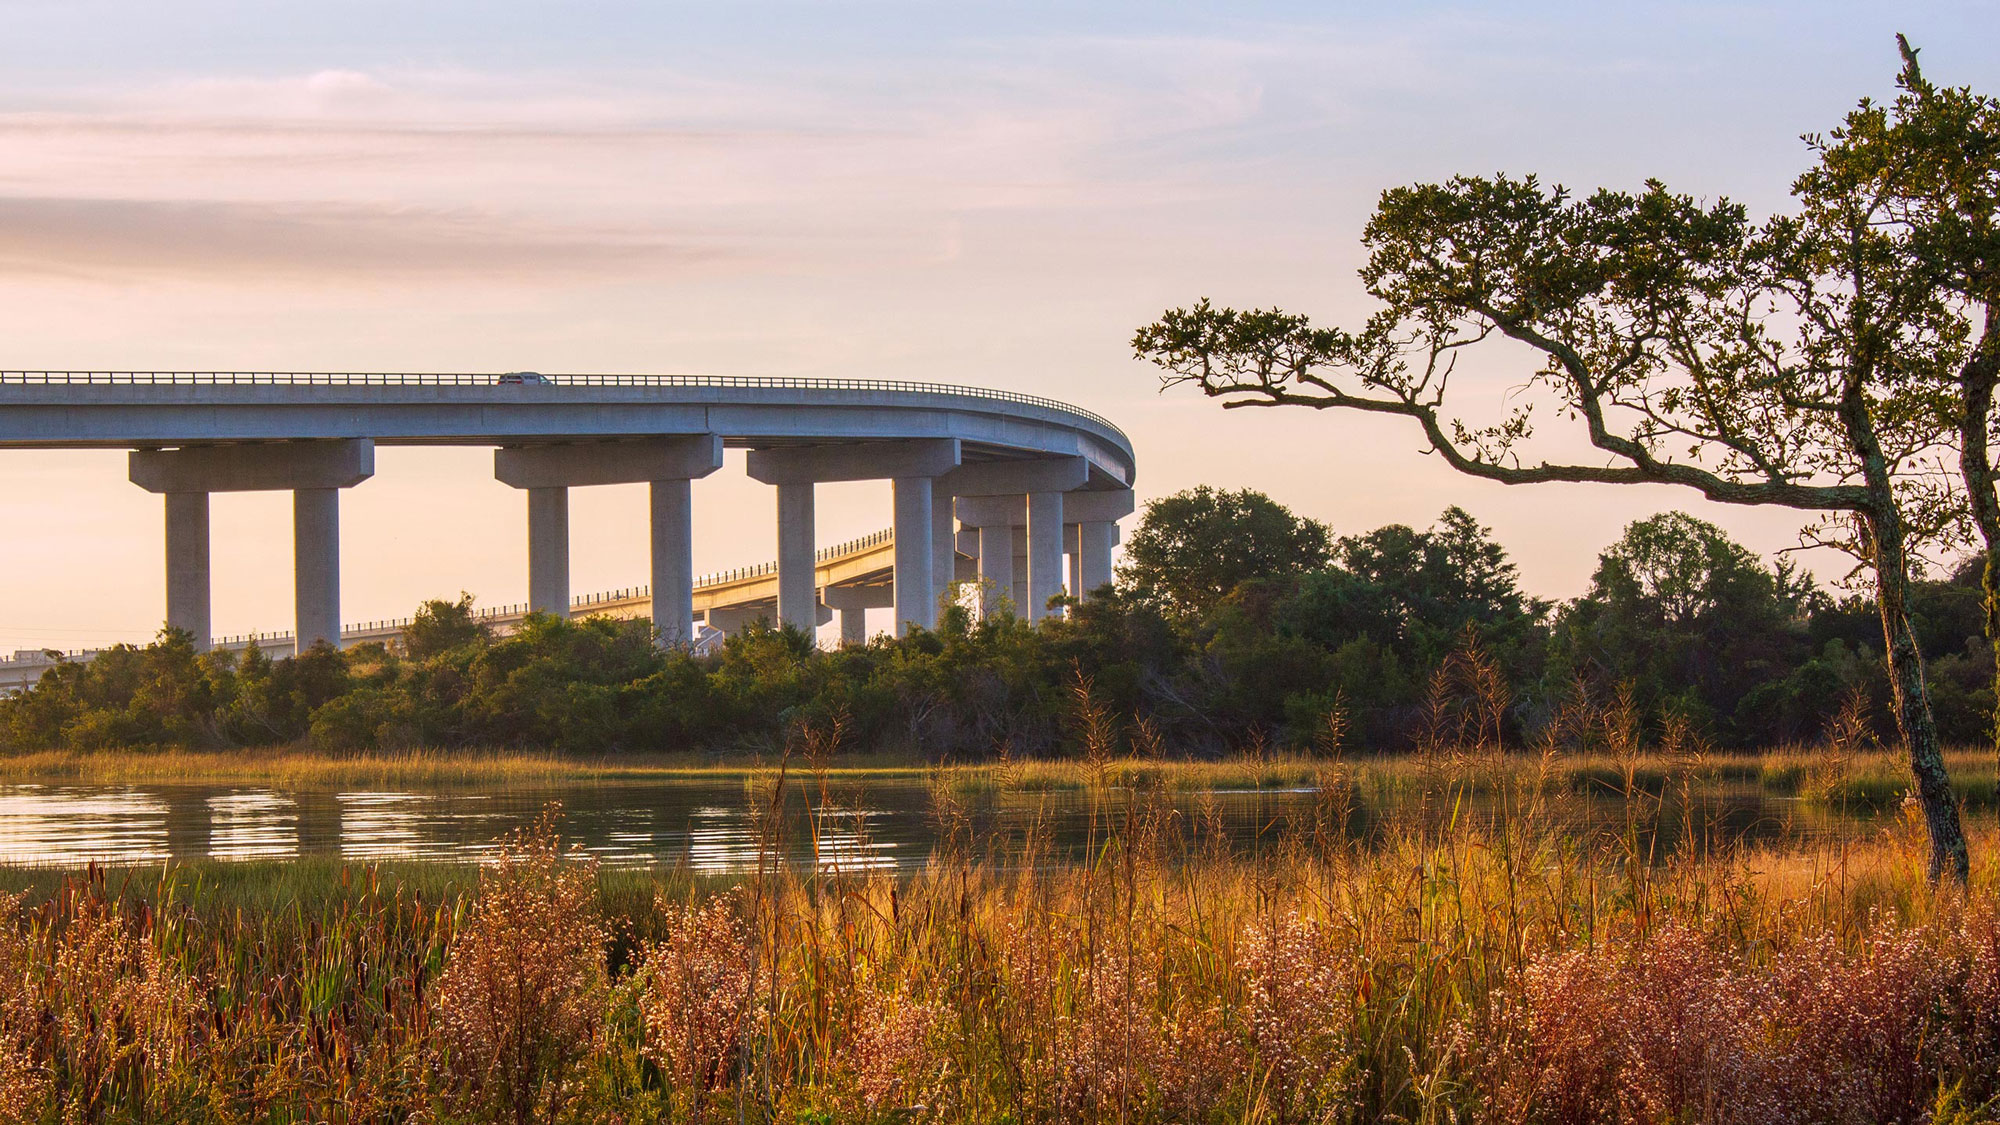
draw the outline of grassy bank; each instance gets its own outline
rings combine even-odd
[[[1893,809],[1909,787],[1907,768],[1900,756],[1883,750],[1841,754],[1805,748],[1781,748],[1758,754],[1728,755],[1463,753],[1329,759],[1291,755],[1202,759],[1027,760],[961,765],[930,765],[901,756],[840,755],[819,765],[830,780],[921,779],[958,798],[1010,793],[1084,792],[1100,789],[1182,792],[1339,787],[1359,803],[1394,807],[1448,784],[1462,796],[1518,798],[1566,792],[1612,798],[1672,798],[1682,794],[1751,791],[1795,799],[1816,810],[1872,815]],[[298,750],[240,751],[84,752],[55,751],[0,757],[0,782],[107,784],[255,784],[283,788],[380,787],[466,787],[652,780],[742,780],[751,787],[778,771],[783,755],[640,754],[588,759],[532,752],[413,751],[393,754],[331,755]],[[1964,749],[1946,755],[1960,799],[1971,810],[1995,805],[1996,766],[1991,751]],[[796,756],[786,768],[805,768]]]
[[[112,784],[171,783],[226,783],[265,784],[277,787],[466,785],[688,777],[720,777],[759,774],[775,770],[778,758],[749,754],[726,757],[691,754],[637,754],[590,758],[521,751],[459,751],[425,750],[345,755],[281,749],[215,751],[56,751],[0,756],[0,781]],[[853,756],[831,771],[835,774],[918,775],[926,768],[905,758]]]

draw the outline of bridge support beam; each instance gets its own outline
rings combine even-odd
[[[1026,524],[1016,524],[1011,527],[1014,556],[1012,562],[1012,585],[1010,596],[1014,604],[1016,615],[1027,617],[1030,599],[1029,592],[1029,562],[1027,532]]]
[[[567,619],[570,599],[569,561],[568,491],[566,487],[552,486],[527,489],[527,511],[529,538],[529,606],[531,611]]]
[[[129,478],[141,487],[167,496],[168,621],[195,633],[202,648],[209,646],[210,568],[207,494],[214,492],[290,490],[294,495],[296,650],[302,652],[320,639],[339,645],[339,490],[357,485],[374,474],[374,445],[370,439],[330,439],[135,450],[129,456]]]
[[[815,497],[813,483],[803,482],[777,485],[777,519],[778,623],[811,633],[815,630],[817,614],[815,538]]]
[[[1083,590],[1082,579],[1081,537],[1079,524],[1072,522],[1066,524],[1064,529],[1065,559],[1065,587],[1069,597],[1080,598]]]
[[[1064,494],[1060,492],[1035,492],[1027,494],[1028,620],[1036,623],[1049,614],[1047,602],[1063,592]]]
[[[933,498],[934,479],[929,477],[897,477],[893,482],[895,532],[893,574],[896,632],[901,635],[913,627],[930,628],[935,626],[936,604]]]
[[[1014,530],[1010,523],[1003,523],[974,527],[978,540],[978,575],[981,588],[980,611],[983,618],[1001,613],[1003,605],[1013,605],[1014,551]]]
[[[981,577],[1006,593],[1006,578],[1012,581],[1016,606],[1031,619],[1038,619],[1047,597],[1060,590],[1066,578],[1074,593],[1082,597],[1112,581],[1112,550],[1118,540],[1117,521],[1135,510],[1135,496],[1130,489],[1057,492],[1061,507],[1053,516],[1045,504],[1040,518],[1056,523],[1048,536],[1056,545],[1053,559],[1043,558],[1048,577],[1039,592],[1031,587],[1034,514],[1032,496],[960,496],[955,504],[960,522],[980,530]],[[1014,550],[1011,565],[1004,561],[1003,536]],[[1063,561],[1065,550],[1071,556],[1066,576]]]
[[[956,531],[952,499],[949,494],[940,490],[934,490],[930,542],[932,554],[931,611],[934,626],[939,619],[956,582]]]
[[[297,651],[301,653],[323,640],[338,648],[340,643],[340,606],[339,490],[332,488],[303,488],[294,491],[295,595],[297,611]]]
[[[868,639],[865,614],[867,609],[892,607],[894,603],[893,589],[881,586],[829,586],[824,593],[825,602],[837,616],[840,628],[840,644],[845,647],[865,644]]]
[[[1079,596],[1088,598],[1113,581],[1113,550],[1119,539],[1118,525],[1112,520],[1094,520],[1079,524],[1080,582]]]
[[[692,645],[696,638],[693,621],[692,494],[690,478],[650,481],[651,591],[654,626],[659,643],[667,648]]]
[[[649,521],[652,611],[656,638],[664,646],[690,644],[694,641],[691,481],[711,474],[722,464],[722,442],[719,434],[703,433],[639,439],[507,447],[495,451],[495,478],[530,493],[530,606],[538,611],[566,615],[569,609],[567,489],[571,487],[635,483],[649,483]],[[545,499],[538,518],[537,493],[559,494],[561,501]]]
[[[165,494],[166,587],[168,625],[191,634],[197,652],[211,648],[211,564],[209,495],[205,492],[176,492]]]
[[[802,619],[812,598],[813,568],[810,489],[813,483],[890,478],[893,487],[896,536],[894,555],[895,612],[899,634],[912,624],[928,628],[935,624],[937,594],[933,562],[935,557],[933,511],[936,479],[960,465],[960,442],[953,437],[836,445],[788,446],[754,450],[748,456],[748,476],[779,488],[779,610],[782,621],[793,622],[786,595],[789,588]],[[805,515],[804,546],[787,546],[787,489],[804,492]],[[787,578],[788,566],[806,573]]]

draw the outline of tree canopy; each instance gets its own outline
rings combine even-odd
[[[1331,559],[1331,534],[1323,524],[1296,515],[1267,496],[1252,490],[1225,491],[1204,485],[1150,502],[1126,545],[1121,577],[1133,588],[1135,596],[1156,601],[1169,614],[1186,619],[1205,613],[1246,580],[1295,577],[1324,567]]]
[[[1955,521],[1935,456],[1954,431],[1933,390],[1950,386],[1967,353],[1963,296],[1924,263],[1926,239],[1893,189],[1926,159],[1955,167],[1969,155],[1893,129],[1920,108],[1907,98],[1887,110],[1863,100],[1793,185],[1794,209],[1759,222],[1727,198],[1705,203],[1651,179],[1638,192],[1603,188],[1581,196],[1530,176],[1463,176],[1384,191],[1362,237],[1369,256],[1360,277],[1378,310],[1357,328],[1329,327],[1277,309],[1240,311],[1201,300],[1137,331],[1134,350],[1163,368],[1166,386],[1190,385],[1230,407],[1297,406],[1405,418],[1454,470],[1499,482],[1681,485],[1721,503],[1781,506],[1820,516],[1820,540],[1849,549],[1873,575],[1898,720],[1931,835],[1933,873],[1963,876],[1969,863],[1908,607],[1913,550]],[[1505,406],[1472,409],[1459,360],[1495,341],[1511,341],[1499,363],[1523,352]],[[1537,408],[1563,425],[1554,443],[1537,433]],[[1905,87],[1916,71],[1906,51]]]

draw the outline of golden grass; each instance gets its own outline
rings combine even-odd
[[[1041,760],[934,766],[893,755],[842,755],[820,765],[832,780],[925,779],[951,797],[1091,791],[1097,789],[1180,792],[1316,788],[1335,772],[1359,802],[1388,807],[1449,783],[1462,796],[1493,796],[1533,788],[1618,798],[1629,789],[1655,796],[1685,787],[1706,792],[1734,790],[1797,798],[1815,810],[1867,814],[1890,810],[1908,789],[1908,769],[1899,755],[1885,750],[1839,755],[1811,748],[1783,747],[1757,753],[1713,753],[1702,756],[1563,754],[1546,761],[1530,753],[1360,757],[1337,762],[1292,753],[1205,761],[1179,759]],[[638,753],[587,758],[525,751],[430,749],[340,756],[298,749],[209,751],[46,751],[0,757],[0,782],[264,784],[286,789],[340,786],[467,787],[630,780],[742,781],[753,786],[780,768],[777,754]],[[1970,809],[1993,807],[1997,769],[1992,752],[1966,748],[1946,754],[1959,797]]]
[[[203,751],[46,751],[0,757],[0,780],[121,784],[155,782],[262,783],[285,788],[333,785],[501,785],[534,782],[733,777],[759,775],[775,771],[777,762],[756,757],[725,760],[698,754],[637,754],[587,758],[521,751],[479,750],[425,750],[333,756],[302,749]],[[859,776],[922,775],[925,768],[895,759],[854,758],[830,774]]]
[[[1031,828],[992,863],[949,843],[916,875],[766,870],[725,887],[664,875],[592,872],[551,846],[502,871],[312,864],[194,865],[104,882],[28,880],[30,923],[0,948],[0,1043],[52,1011],[70,1029],[123,988],[151,1014],[122,1032],[135,1045],[104,1082],[122,1118],[204,1121],[397,1119],[1054,1122],[1561,1121],[1558,1083],[1697,1095],[1741,1072],[1761,1079],[1808,1047],[1842,1068],[1833,1119],[1916,1119],[1969,1081],[1986,1097],[1999,1047],[1979,1021],[1987,993],[1941,992],[1917,1005],[1892,1003],[1938,981],[1970,989],[1993,975],[1991,907],[2000,888],[2000,834],[1988,817],[1972,823],[1975,866],[1969,895],[1926,886],[1921,826],[1897,816],[1864,837],[1682,852],[1645,863],[1616,832],[1577,828],[1570,789],[1517,788],[1519,816],[1499,830],[1445,816],[1458,793],[1447,783],[1367,846],[1307,829],[1252,858],[1174,815],[1165,788],[1104,815],[1105,847],[1089,864],[1059,864]],[[1807,1091],[1781,1090],[1731,1116],[1702,1116],[1700,1103],[1636,1102],[1587,1120],[1822,1120]],[[21,1096],[50,1113],[61,1090],[33,1083],[45,1071],[77,1088],[89,1046],[29,1037]],[[491,1105],[503,1030],[522,1033],[506,1086],[547,1108],[518,1118]],[[82,947],[98,898],[116,903],[142,946]],[[1649,1054],[1648,1028],[1693,1018],[1704,1050]],[[1957,1040],[1959,1054],[1929,1054],[1890,1034],[1908,1028]],[[1774,974],[1805,972],[1811,1003],[1761,990]],[[41,968],[86,952],[104,969],[71,982]],[[550,942],[555,916],[609,941]],[[597,880],[597,913],[577,896],[577,878]],[[1555,1077],[1524,1092],[1515,1077],[1533,1072]],[[1633,794],[1640,818],[1663,807]],[[458,1070],[476,1050],[496,1057]]]

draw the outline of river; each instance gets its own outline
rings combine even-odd
[[[1240,851],[1255,851],[1329,821],[1321,795],[1313,789],[1223,789],[1178,793],[1164,802],[1121,791],[981,791],[947,796],[919,777],[893,775],[833,781],[824,794],[809,780],[791,786],[773,818],[768,790],[737,776],[697,779],[567,782],[493,788],[290,790],[251,785],[181,784],[8,784],[0,787],[0,866],[51,868],[156,864],[170,859],[287,860],[301,857],[475,863],[491,855],[501,837],[560,802],[563,834],[614,868],[680,868],[717,875],[753,870],[761,857],[798,868],[911,869],[927,863],[942,836],[953,835],[982,857],[1010,861],[1034,838],[1055,858],[1077,860],[1125,824],[1132,801],[1156,812],[1165,831],[1186,834],[1196,826]],[[1638,830],[1663,854],[1689,823],[1715,838],[1770,838],[1860,830],[1867,822],[1811,815],[1796,801],[1740,787],[1706,795],[1688,820],[1672,808],[1640,817]],[[1633,824],[1622,797],[1572,797],[1568,820],[1582,827],[1615,832]],[[1342,829],[1362,836],[1378,830],[1389,810],[1356,806]],[[1490,801],[1472,800],[1458,814],[1493,821],[1505,813]]]

